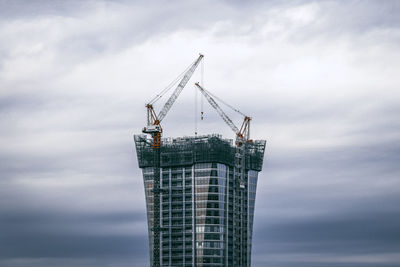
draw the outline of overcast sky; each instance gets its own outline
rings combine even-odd
[[[400,1],[245,1],[113,1],[0,1],[0,266],[149,266],[146,214],[142,176],[137,164],[132,134],[140,133],[145,123],[145,103],[185,69],[200,53],[204,54],[204,84],[206,88],[252,117],[252,139],[267,139],[264,167],[259,177],[254,225],[253,266],[287,267],[298,266],[398,266],[400,259],[400,11]],[[197,71],[163,122],[164,136],[193,135],[195,126],[195,90],[192,84],[202,78]],[[219,133],[228,138],[235,137],[229,127],[204,103],[205,120],[198,124],[200,134]],[[231,114],[235,123],[240,124],[241,118]]]

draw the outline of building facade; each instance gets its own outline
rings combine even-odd
[[[232,140],[223,139],[218,135],[169,139],[164,140],[157,156],[146,137],[142,135],[136,135],[135,140],[139,165],[142,169],[145,189],[149,235],[151,266],[250,266],[254,210],[258,173],[262,167],[265,145],[265,141],[256,141],[251,144],[246,144],[244,158],[244,186],[236,179],[234,162],[236,150]]]

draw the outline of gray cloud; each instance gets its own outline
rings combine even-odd
[[[397,1],[349,1],[345,4],[337,1],[248,1],[203,2],[189,1],[150,2],[110,1],[0,1],[0,266],[148,266],[148,251],[143,184],[134,149],[132,135],[139,132],[145,122],[144,102],[169,82],[200,52],[205,53],[205,82],[208,89],[253,117],[252,134],[254,138],[266,138],[268,142],[263,172],[260,176],[257,197],[253,251],[253,266],[395,266],[399,260],[399,166],[400,156],[398,70],[399,5]],[[165,136],[191,135],[194,128],[193,88],[189,84],[163,123]],[[218,132],[229,138],[234,134],[205,103],[205,121],[199,121],[199,131],[203,133]],[[197,72],[190,83],[201,78]],[[236,123],[242,118],[232,115]]]

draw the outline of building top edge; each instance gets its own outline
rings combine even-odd
[[[234,144],[232,139],[223,139],[221,135],[214,134],[204,136],[168,138],[162,139],[162,144],[159,150],[161,159],[160,164],[161,167],[170,166],[191,165],[196,163],[217,162],[234,166],[235,162],[235,156],[237,152],[237,148]],[[246,169],[261,171],[263,162],[264,153],[266,142],[265,140],[257,140],[250,143],[246,143],[244,147],[245,151],[246,165]],[[155,166],[153,145],[152,140],[145,135],[142,134],[138,135],[134,135],[139,166],[140,168]]]
[[[230,145],[230,146],[234,146],[234,141],[233,139],[223,138],[221,134],[210,134],[206,135],[191,136],[173,137],[166,137],[161,139],[161,143],[166,146],[171,145],[184,145],[188,144],[206,142],[210,140],[217,140]],[[136,134],[133,136],[137,139],[145,140],[149,142],[150,143],[151,142],[151,138],[147,135],[143,134]],[[253,143],[257,145],[261,145],[266,143],[266,141],[264,140],[253,140]]]

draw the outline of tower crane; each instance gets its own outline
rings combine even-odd
[[[237,109],[226,103],[202,87],[199,83],[195,83],[196,86],[205,97],[210,104],[217,112],[221,117],[236,134],[236,138],[235,169],[235,175],[241,189],[245,188],[246,181],[245,180],[245,171],[246,149],[246,143],[250,143],[254,142],[250,138],[250,125],[251,117],[247,116],[241,112]],[[244,119],[240,129],[236,126],[233,122],[221,108],[215,100],[214,97],[243,116],[244,116]]]
[[[174,91],[162,108],[162,109],[157,116],[154,109],[153,104],[161,98],[170,88],[166,88],[159,94],[154,97],[149,103],[145,105],[147,109],[147,126],[143,128],[142,132],[146,133],[151,135],[153,139],[153,148],[158,148],[161,146],[161,142],[162,128],[160,123],[165,117],[172,106],[193,74],[200,62],[204,56],[200,53],[199,56],[189,67],[184,73],[183,77]]]
[[[153,156],[154,166],[153,173],[154,177],[152,190],[153,194],[153,219],[154,223],[152,228],[153,234],[153,267],[157,267],[161,266],[160,257],[160,233],[163,229],[160,220],[160,194],[163,194],[163,190],[160,185],[160,159],[161,151],[160,153],[162,131],[161,122],[165,117],[172,106],[193,74],[203,57],[203,55],[199,53],[199,57],[173,82],[152,99],[149,103],[145,105],[147,109],[147,125],[143,128],[142,132],[151,135],[153,140]],[[182,78],[172,94],[164,105],[162,109],[157,115],[152,105],[161,98],[180,78]]]
[[[204,96],[210,104],[217,112],[221,117],[236,134],[236,143],[239,147],[244,142],[251,143],[252,141],[250,138],[250,125],[251,117],[244,114],[237,109],[231,106],[220,99],[202,87],[199,83],[195,83],[196,86]],[[221,108],[218,104],[213,98],[219,99],[218,100],[228,106],[235,111],[240,114],[244,117],[243,123],[239,129]]]
[[[221,117],[236,134],[236,148],[234,160],[234,168],[235,184],[233,188],[237,197],[235,199],[233,205],[233,211],[239,219],[234,223],[241,226],[245,225],[245,219],[241,215],[241,210],[245,209],[246,190],[245,192],[248,176],[246,173],[246,164],[248,160],[247,154],[248,148],[247,144],[253,142],[250,138],[250,124],[251,118],[223,101],[210,93],[197,83],[195,83],[196,86],[204,96],[210,104],[217,112]],[[244,116],[244,119],[240,129],[238,128],[221,108],[215,100],[214,97],[243,116]],[[244,227],[239,231],[240,238],[235,238],[234,242],[241,243],[241,241],[246,239]]]

